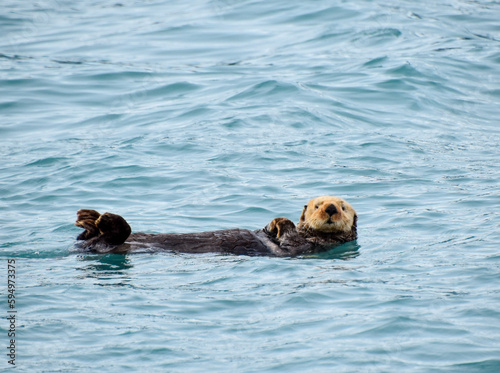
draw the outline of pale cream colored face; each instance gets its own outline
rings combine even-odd
[[[331,196],[322,196],[311,200],[307,204],[304,209],[298,225],[306,229],[312,229],[324,232],[350,232],[352,229],[355,222],[356,213],[349,203],[340,198]]]

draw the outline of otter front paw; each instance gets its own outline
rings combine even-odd
[[[77,219],[75,225],[86,230],[80,234],[77,238],[77,240],[87,240],[94,237],[98,236],[100,232],[96,225],[96,221],[101,217],[100,213],[94,210],[86,209],[80,209],[77,213]]]
[[[279,217],[272,220],[265,228],[265,232],[274,238],[279,239],[283,237],[287,233],[295,232],[296,230],[295,224],[289,219],[283,217]]]
[[[100,237],[101,241],[109,245],[119,245],[123,243],[128,237],[131,233],[131,229],[125,219],[119,215],[114,214],[106,212],[99,217],[95,223],[96,226],[101,233]]]

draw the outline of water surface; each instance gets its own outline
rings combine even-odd
[[[499,156],[500,152],[500,4],[496,1],[286,1],[85,1],[48,0],[37,3],[6,1],[0,13],[0,146],[0,251],[6,280],[7,259],[16,259],[17,333],[16,370],[29,372],[133,372],[139,370],[166,372],[332,372],[497,372],[500,368]],[[238,227],[258,230],[278,215],[297,221],[308,199],[325,194],[345,197],[359,213],[358,240],[320,255],[293,259],[163,253],[122,256],[78,254],[73,245],[79,229],[73,226],[76,210],[83,207],[123,214],[136,232],[187,232]],[[7,320],[3,320],[0,341],[8,347]],[[2,296],[2,317],[7,316],[7,296]],[[10,369],[6,355],[0,365]]]

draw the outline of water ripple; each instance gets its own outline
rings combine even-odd
[[[16,259],[19,303],[19,369],[29,371],[85,371],[91,363],[94,370],[129,372],[140,367],[151,371],[409,371],[497,371],[500,334],[498,325],[500,256],[498,179],[500,58],[497,33],[500,8],[496,1],[425,2],[417,9],[410,1],[316,3],[216,0],[185,3],[178,1],[23,2],[6,0],[0,20],[4,28],[0,45],[0,211],[0,257]],[[291,259],[154,253],[125,256],[81,254],[74,247],[76,209],[86,207],[123,214],[137,232],[188,232],[237,227],[259,229],[278,215],[298,221],[305,202],[312,196],[337,193],[350,201],[359,213],[359,239],[323,254]]]

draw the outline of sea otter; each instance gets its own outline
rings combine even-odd
[[[290,220],[284,217],[274,218],[265,228],[253,231],[246,229],[230,229],[196,233],[179,234],[171,233],[167,234],[133,233],[129,225],[123,217],[110,213],[101,214],[94,210],[82,209],[77,212],[76,226],[86,230],[77,237],[80,248],[99,253],[124,253],[167,250],[176,252],[197,253],[218,252],[244,255],[293,256],[325,251],[333,247],[357,239],[357,214],[350,204],[338,197],[324,196],[310,200],[304,208],[297,226]]]

